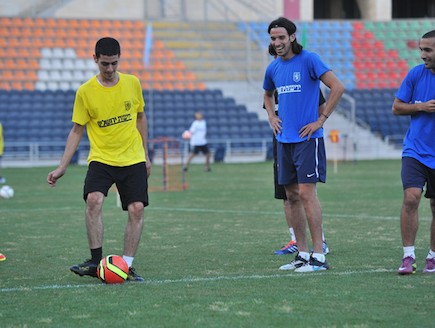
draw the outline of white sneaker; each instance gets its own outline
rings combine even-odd
[[[306,264],[295,269],[295,272],[302,272],[300,273],[313,272],[327,270],[329,269],[329,266],[325,258],[325,262],[321,262],[316,259],[317,258],[310,257],[310,260]]]
[[[283,265],[279,267],[279,270],[294,270],[298,268],[302,267],[308,264],[308,261],[304,259],[298,255],[296,255],[294,260],[288,264]]]

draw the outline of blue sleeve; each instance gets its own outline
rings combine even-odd
[[[271,77],[271,66],[273,65],[269,65],[266,70],[264,79],[263,84],[263,89],[267,91],[271,91],[276,89],[275,85]]]
[[[416,67],[414,67],[414,68],[410,70],[402,82],[395,96],[402,101],[406,103],[410,103],[411,102],[414,88]]]
[[[326,72],[331,70],[328,65],[327,65],[323,62],[318,54],[310,52],[310,59],[309,63],[310,63],[309,67],[310,75],[312,79],[317,80]]]

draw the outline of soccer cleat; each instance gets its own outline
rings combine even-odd
[[[303,273],[308,272],[313,272],[327,270],[329,269],[329,266],[325,258],[325,262],[318,261],[316,258],[312,257],[310,257],[310,260],[304,265],[296,269],[295,268],[295,272],[299,272]]]
[[[426,259],[426,264],[423,270],[423,273],[435,273],[435,258],[430,258],[432,259]]]
[[[296,253],[298,251],[297,242],[292,240],[286,245],[282,248],[281,249],[274,252],[275,255],[283,255]]]
[[[6,179],[4,177],[0,177],[0,183],[2,184],[6,183]]]
[[[326,255],[329,253],[329,248],[325,239],[323,242],[323,254]]]
[[[86,276],[84,275],[95,277],[97,277],[97,266],[99,265],[94,263],[89,259],[84,262],[85,263],[75,265],[70,267],[70,270],[80,276]]]
[[[0,261],[5,261],[6,260],[6,256],[4,254],[0,253]]]
[[[404,275],[415,274],[417,266],[414,258],[410,256],[406,256],[408,257],[403,258],[402,263],[403,264],[399,267],[398,272],[399,275]]]
[[[294,260],[291,262],[285,265],[280,266],[279,270],[294,270],[307,264],[309,262],[298,255],[296,255]]]
[[[144,282],[144,278],[143,278],[139,275],[138,275],[133,267],[130,267],[129,269],[128,276],[126,280],[128,281],[143,282]]]

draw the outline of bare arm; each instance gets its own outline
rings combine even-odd
[[[327,101],[322,112],[319,111],[319,115],[318,120],[307,125],[301,128],[299,132],[301,138],[308,136],[308,141],[312,134],[323,126],[323,125],[332,113],[340,100],[342,95],[344,92],[344,87],[340,80],[339,80],[332,71],[328,71],[320,77],[320,80],[330,89],[330,93],[328,97]]]
[[[410,115],[415,114],[419,112],[429,112],[434,113],[435,111],[435,100],[431,100],[426,102],[410,104],[411,103],[406,103],[397,98],[395,98],[392,108],[392,113],[395,115]]]
[[[281,124],[281,120],[279,118],[275,113],[275,106],[274,91],[265,91],[264,96],[264,102],[265,108],[268,114],[268,117],[270,125],[275,135],[280,132],[282,128]]]
[[[55,186],[58,179],[62,177],[65,173],[68,166],[79,144],[83,134],[84,130],[84,126],[80,125],[76,123],[73,123],[73,126],[70,131],[67,140],[63,156],[58,167],[53,171],[48,174],[47,179],[48,185]]]
[[[143,145],[145,153],[145,157],[147,170],[147,175],[150,176],[151,172],[151,162],[148,155],[148,125],[146,116],[144,112],[141,112],[137,114],[137,128],[142,138]]]

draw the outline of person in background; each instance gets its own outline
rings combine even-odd
[[[70,270],[75,274],[96,277],[97,266],[103,256],[103,223],[102,212],[104,200],[113,184],[117,187],[122,205],[122,209],[128,213],[128,217],[124,235],[124,244],[123,257],[129,266],[128,281],[144,282],[144,279],[131,267],[139,245],[144,223],[144,207],[148,206],[148,177],[151,172],[151,163],[148,156],[147,145],[147,121],[144,111],[144,101],[140,82],[138,78],[132,75],[120,73],[117,69],[120,61],[121,49],[118,41],[114,38],[106,37],[97,41],[93,58],[99,69],[99,74],[90,79],[78,88],[74,105],[72,119],[73,125],[66,142],[65,151],[58,167],[47,175],[47,183],[53,187],[65,173],[78,146],[86,126],[90,144],[88,160],[88,169],[84,183],[83,196],[86,203],[86,226],[91,258],[82,263],[71,266]]]
[[[435,144],[434,140],[435,132],[435,29],[424,34],[419,42],[420,56],[424,63],[416,66],[410,70],[397,91],[392,107],[392,114],[397,115],[409,115],[411,119],[409,128],[404,138],[403,147],[401,176],[404,194],[400,217],[400,222],[403,252],[402,263],[398,270],[399,275],[415,274],[417,268],[415,252],[415,242],[419,223],[418,210],[423,190],[426,189],[425,197],[429,199],[432,216],[432,221],[430,231],[430,246],[423,273],[435,273]]]
[[[272,137],[273,141],[273,153],[274,191],[274,195],[275,199],[283,200],[283,208],[288,228],[290,235],[290,241],[284,246],[280,249],[274,252],[275,255],[282,255],[293,254],[297,252],[298,250],[296,238],[293,227],[291,221],[291,213],[295,211],[299,211],[299,209],[292,208],[291,204],[287,199],[284,186],[278,184],[277,152],[277,142],[274,134]],[[321,90],[319,90],[320,94],[319,101],[319,115],[323,112],[324,108],[325,99]],[[329,253],[329,249],[323,233],[323,229],[322,227],[323,251],[325,255]],[[271,44],[269,44],[268,51],[270,55],[276,59],[277,55],[275,50]],[[275,89],[274,98],[276,107],[275,114],[278,115],[278,96]],[[264,103],[262,108],[265,108]]]
[[[205,155],[205,171],[207,172],[211,171],[210,162],[210,150],[209,150],[206,137],[207,133],[207,124],[204,118],[202,113],[198,111],[194,115],[195,119],[190,126],[189,130],[187,130],[188,134],[187,139],[190,139],[190,145],[191,151],[189,156],[183,168],[186,173],[188,171],[188,167],[193,158],[201,152]]]
[[[292,213],[292,223],[295,233],[298,246],[298,253],[293,261],[280,267],[281,270],[293,270],[297,272],[315,272],[330,269],[323,252],[322,227],[322,213],[320,204],[317,194],[317,183],[326,181],[326,157],[323,136],[323,125],[332,113],[344,92],[344,87],[327,65],[323,63],[317,54],[305,50],[296,40],[296,25],[285,17],[280,17],[269,24],[268,31],[271,42],[279,58],[269,64],[266,70],[263,83],[264,95],[264,103],[268,113],[269,121],[277,140],[278,178],[278,183],[284,185],[287,198],[291,203],[301,202],[300,213]],[[319,115],[318,111],[320,80],[331,90],[323,112]],[[313,252],[309,253],[306,230],[307,222],[309,227],[313,245]],[[274,104],[274,93],[277,89],[279,106],[279,115],[275,115]]]
[[[2,176],[1,171],[2,158],[4,151],[4,145],[3,128],[1,121],[0,124],[0,183],[6,183],[6,179]]]

